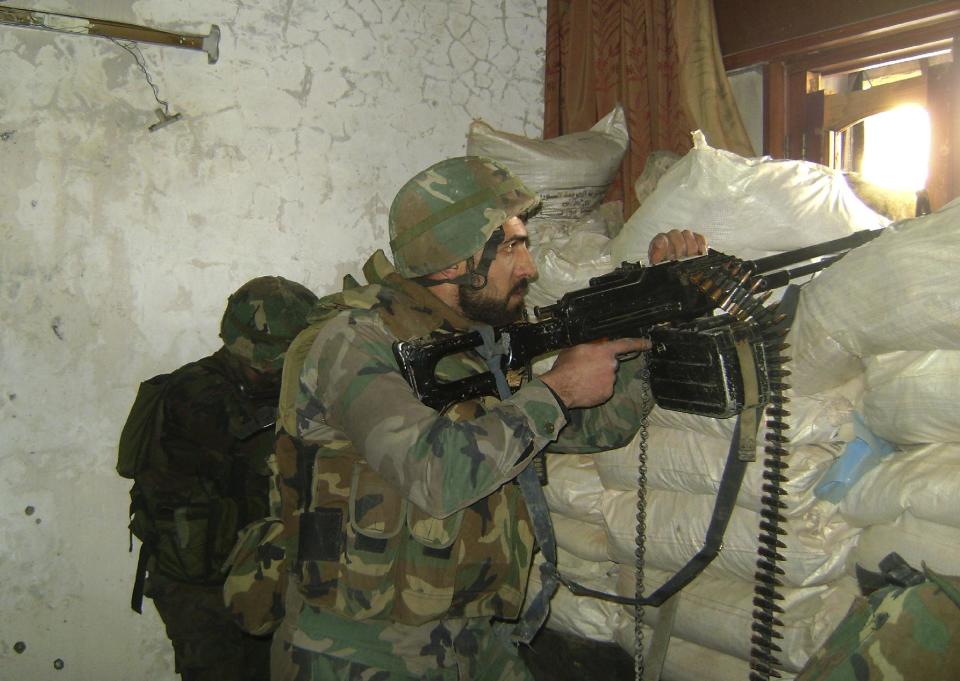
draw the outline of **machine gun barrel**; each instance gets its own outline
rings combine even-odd
[[[862,230],[840,238],[761,258],[752,261],[754,272],[758,274],[764,274],[823,256],[835,256],[818,269],[822,269],[841,257],[852,249],[860,246],[874,239],[886,231],[884,228],[877,230]],[[778,288],[771,284],[768,288]],[[813,271],[808,269],[803,274]]]

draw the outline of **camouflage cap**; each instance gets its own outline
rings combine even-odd
[[[230,296],[221,323],[220,336],[230,353],[245,360],[255,369],[262,371],[275,371],[282,367],[284,353],[295,336],[307,326],[307,316],[318,299],[310,290],[298,283],[276,276],[265,276],[250,280]]]
[[[389,216],[390,243],[398,273],[406,277],[419,276],[439,271],[471,256],[481,249],[495,229],[512,217],[522,214],[539,203],[539,198],[503,166],[492,159],[474,156],[466,156],[444,160],[426,169],[407,182],[400,190],[392,203]]]

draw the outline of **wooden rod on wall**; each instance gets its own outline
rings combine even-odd
[[[202,51],[206,53],[210,64],[216,63],[219,57],[219,47],[220,29],[216,24],[212,25],[209,35],[181,34],[127,23],[4,6],[0,6],[0,24],[46,30],[77,35],[88,35],[117,40],[126,40]]]

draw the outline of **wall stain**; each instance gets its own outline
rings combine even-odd
[[[24,511],[27,516],[31,516],[35,513],[35,509],[32,505],[28,505],[25,509]]]
[[[12,138],[16,132],[16,130],[9,130],[7,131],[0,132],[0,141],[6,142]]]
[[[61,318],[58,316],[52,320],[51,324],[51,328],[56,336],[60,340],[64,340],[64,336],[61,327],[62,322]]]

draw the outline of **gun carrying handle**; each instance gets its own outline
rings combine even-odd
[[[488,379],[492,379],[491,374],[480,374],[449,383],[443,383],[436,377],[436,371],[439,361],[447,356],[475,349],[482,344],[482,339],[478,331],[463,334],[446,336],[432,341],[424,342],[416,340],[396,341],[393,347],[395,358],[401,372],[407,380],[418,399],[428,406],[440,410],[455,401],[459,401],[483,394],[496,394],[487,387]]]

